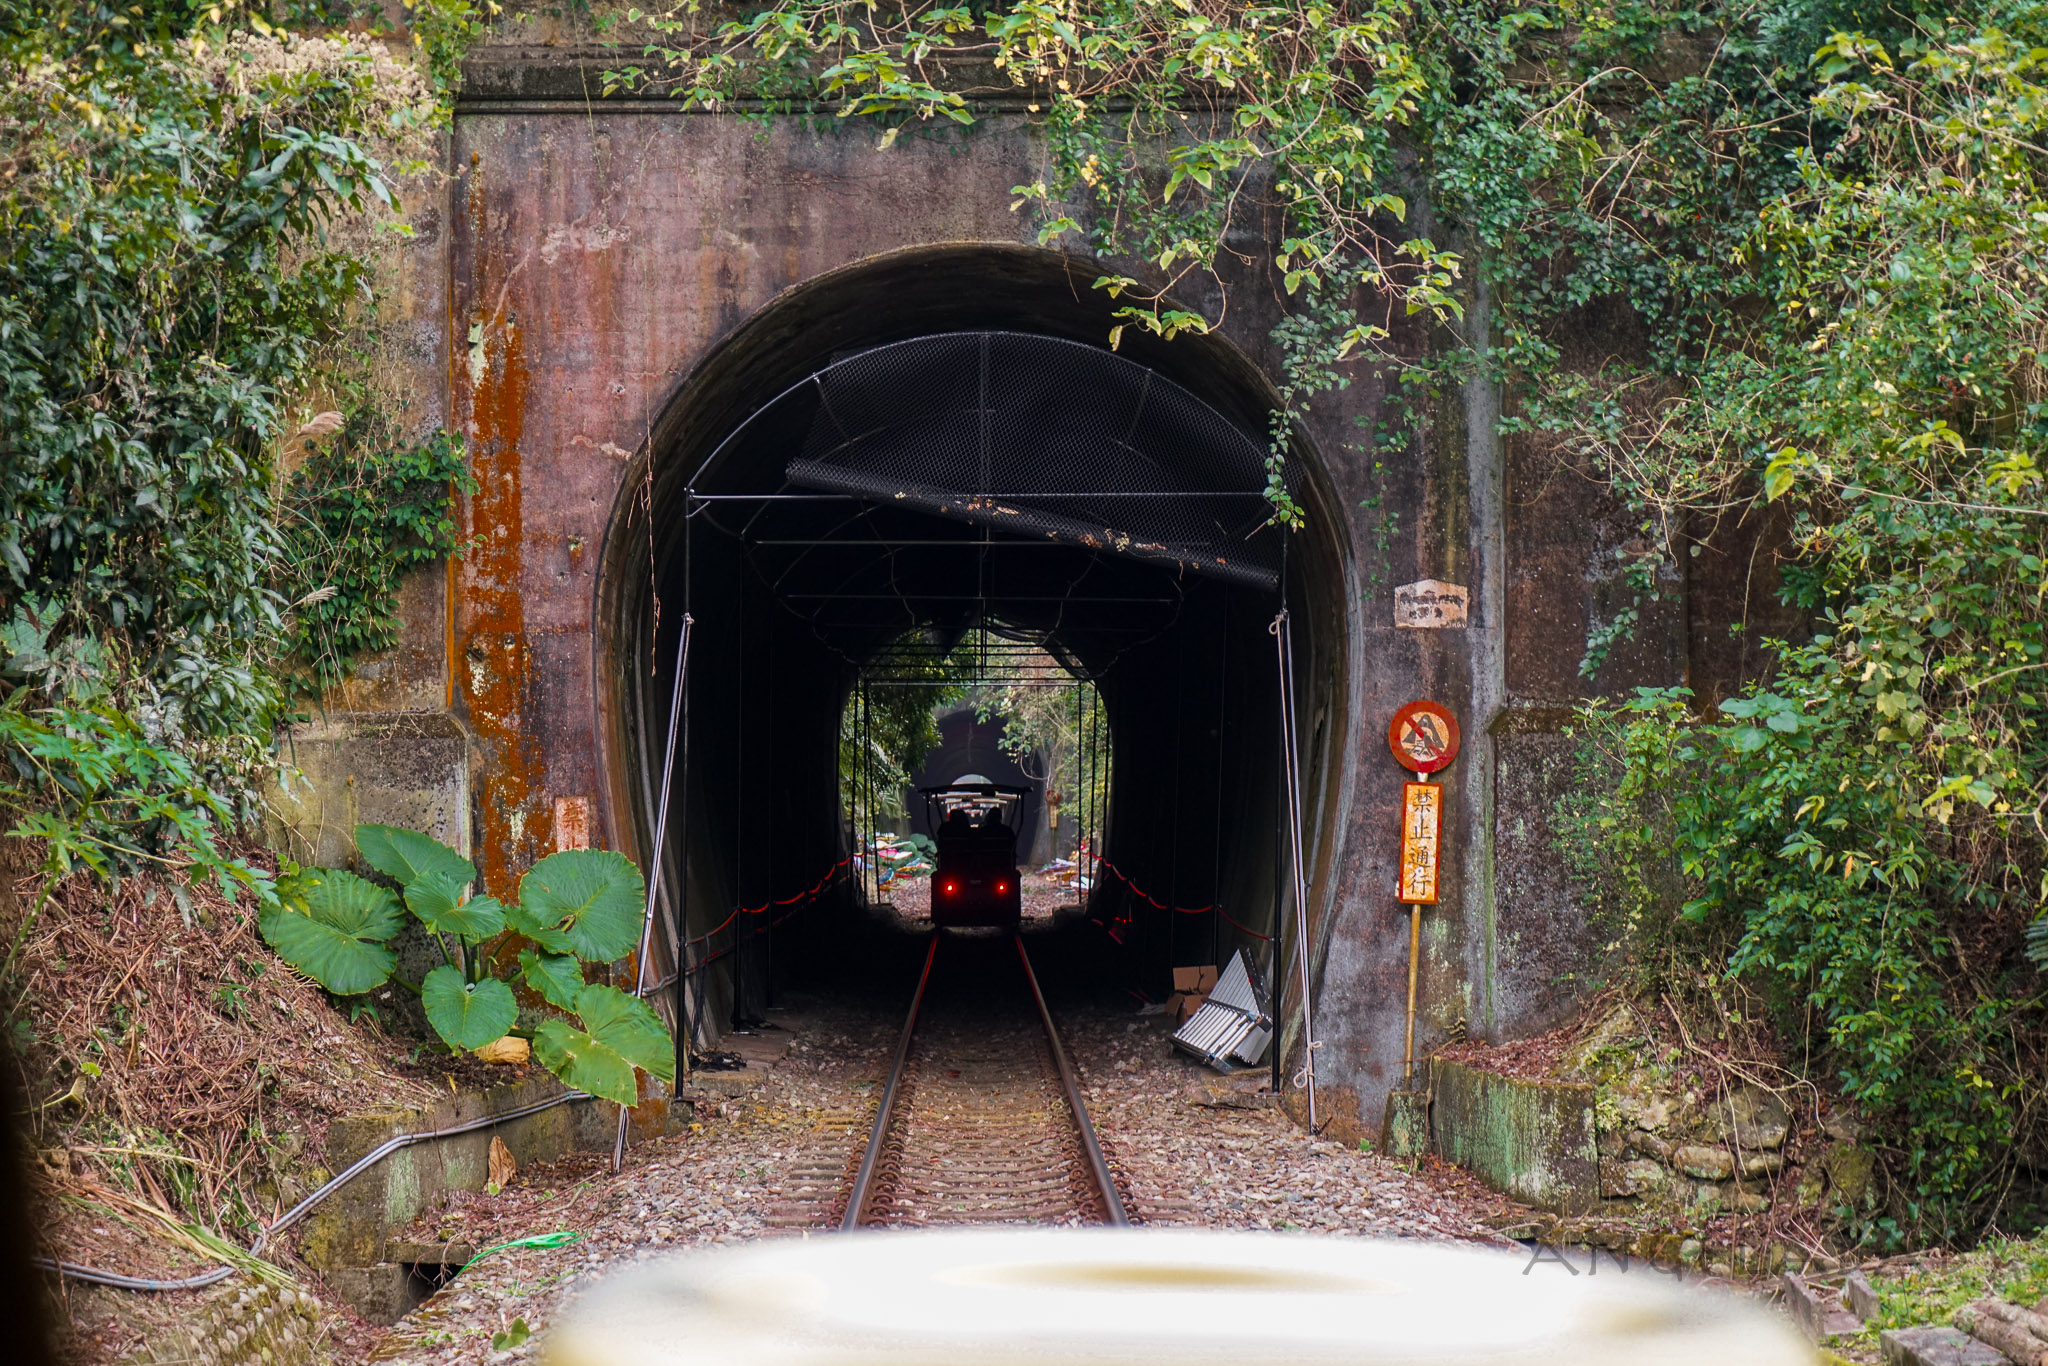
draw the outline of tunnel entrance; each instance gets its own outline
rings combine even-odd
[[[1107,348],[1110,321],[1052,253],[961,252],[855,269],[793,293],[747,325],[684,386],[648,443],[647,466],[607,548],[615,824],[654,846],[672,697],[678,698],[675,780],[667,801],[656,972],[676,982],[697,1044],[761,1017],[790,977],[829,978],[835,966],[817,947],[883,896],[874,865],[874,794],[864,817],[844,784],[845,718],[902,678],[910,654],[938,659],[974,640],[1045,658],[1100,697],[1089,743],[1103,796],[1088,818],[1086,918],[1101,971],[1138,994],[1165,996],[1174,966],[1222,962],[1242,948],[1263,980],[1291,975],[1290,876],[1274,623],[1285,603],[1292,619],[1310,864],[1331,811],[1344,708],[1339,557],[1311,463],[1296,449],[1274,469],[1309,512],[1303,531],[1275,527],[1267,497],[1270,388],[1240,355],[1216,339]],[[684,687],[673,686],[689,622]]]

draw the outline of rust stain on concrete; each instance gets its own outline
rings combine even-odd
[[[518,319],[505,302],[506,262],[501,251],[479,253],[476,298],[496,300],[490,312],[474,311],[456,373],[470,384],[471,467],[478,487],[468,501],[465,531],[476,539],[463,564],[458,688],[482,761],[474,786],[480,805],[478,863],[485,888],[496,894],[512,895],[517,874],[541,855],[550,836],[540,749],[531,733],[536,718],[534,665],[522,598],[525,539],[522,442],[528,398],[528,373]],[[467,199],[476,241],[487,244],[495,235],[485,232],[482,175],[473,170]]]

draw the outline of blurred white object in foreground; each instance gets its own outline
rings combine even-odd
[[[1412,1242],[1280,1235],[1089,1230],[977,1231],[835,1235],[682,1255],[638,1265],[603,1282],[573,1305],[547,1339],[548,1366],[1048,1366],[1088,1361],[1131,1366],[1254,1366],[1311,1363],[1387,1364],[1568,1363],[1572,1366],[1811,1366],[1813,1351],[1780,1318],[1723,1294],[1684,1285],[1647,1262],[1622,1263],[1603,1253],[1592,1271],[1582,1248],[1539,1256]]]

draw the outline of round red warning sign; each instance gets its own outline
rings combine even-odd
[[[1420,773],[1431,773],[1443,769],[1454,760],[1459,750],[1460,736],[1458,724],[1448,709],[1433,701],[1417,700],[1404,705],[1395,714],[1388,728],[1388,743],[1396,759],[1406,769]]]

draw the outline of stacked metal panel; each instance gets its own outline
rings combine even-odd
[[[1226,1073],[1238,1066],[1256,1064],[1263,1058],[1272,1036],[1272,1022],[1262,993],[1250,973],[1241,950],[1235,954],[1205,1001],[1172,1037],[1173,1046]]]

